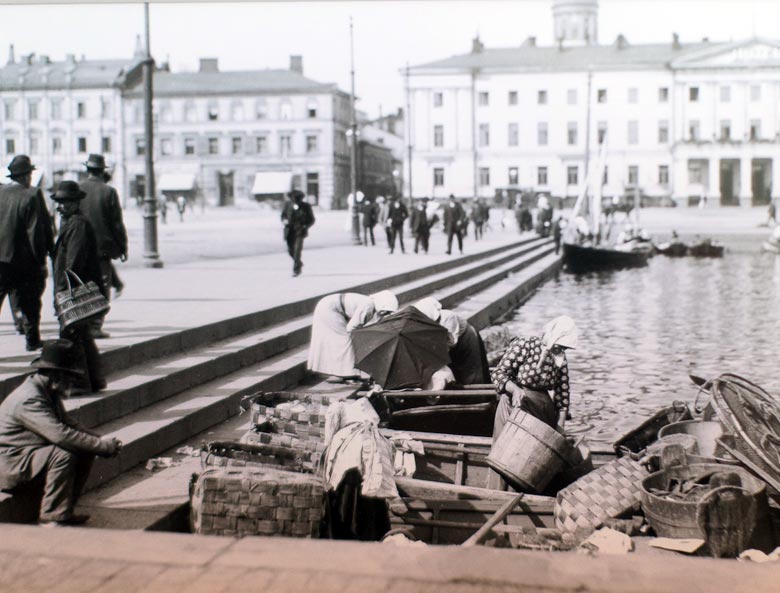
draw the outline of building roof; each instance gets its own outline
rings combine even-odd
[[[23,58],[22,60],[3,66],[0,70],[0,90],[36,90],[78,88],[86,89],[95,88],[107,88],[121,85],[130,71],[140,63],[138,59],[92,60],[77,60],[72,58],[64,61],[53,62],[43,58],[34,59]]]
[[[295,71],[282,69],[264,69],[266,70],[235,71],[179,72],[155,71],[153,83],[155,97],[192,96],[238,94],[314,93],[341,92],[335,83],[321,83],[310,79]],[[142,95],[142,86],[138,85],[127,95],[133,97]]]

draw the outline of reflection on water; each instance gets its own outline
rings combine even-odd
[[[726,371],[740,374],[774,393],[780,392],[780,257],[769,254],[730,253],[720,260],[654,257],[647,268],[576,276],[563,272],[543,286],[506,325],[517,335],[537,335],[547,321],[560,314],[569,314],[577,321],[580,337],[578,349],[568,352],[572,392],[572,420],[566,425],[569,432],[587,433],[592,440],[611,443],[660,407],[676,399],[691,402],[697,393],[687,373],[710,378]]]

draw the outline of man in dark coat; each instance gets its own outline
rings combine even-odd
[[[116,190],[105,182],[106,163],[102,154],[90,154],[86,163],[88,177],[81,185],[81,190],[85,192],[86,197],[81,208],[84,215],[91,224],[96,237],[101,273],[103,277],[103,284],[106,288],[105,298],[110,298],[110,288],[112,284],[113,259],[127,260],[127,235],[123,220],[121,205]],[[92,333],[95,338],[109,338],[109,334],[103,330],[104,315],[92,322]]]
[[[398,195],[392,197],[391,202],[388,208],[388,215],[386,225],[390,232],[390,254],[394,252],[396,238],[398,238],[400,244],[401,252],[405,254],[405,249],[403,237],[403,228],[404,222],[408,216],[408,211],[405,205],[401,201]]]
[[[107,289],[103,283],[103,278],[95,234],[89,221],[80,211],[80,202],[85,199],[85,194],[74,181],[62,181],[52,199],[57,202],[57,210],[62,215],[59,233],[54,249],[53,260],[54,288],[55,294],[67,290],[78,280],[65,271],[71,271],[85,284],[93,280],[105,296]],[[95,344],[90,322],[86,320],[61,331],[61,337],[72,341],[82,356],[89,380],[89,388],[93,393],[106,388],[99,352]]]
[[[293,276],[300,275],[303,264],[301,258],[304,238],[308,236],[308,229],[316,222],[311,205],[304,201],[305,194],[299,190],[294,190],[288,193],[289,201],[285,203],[281,216],[284,226],[284,236],[287,244],[288,252],[293,261]]]
[[[421,247],[426,254],[428,253],[430,232],[431,223],[427,213],[428,198],[423,198],[413,209],[410,218],[410,229],[412,234],[415,238],[414,252],[417,253]]]
[[[376,205],[373,199],[366,197],[363,201],[360,207],[363,231],[363,243],[366,247],[370,236],[371,246],[375,245],[374,228],[377,222],[378,210]]]
[[[27,155],[17,155],[8,166],[11,183],[0,189],[0,304],[11,291],[15,291],[15,299],[22,314],[22,326],[26,339],[26,350],[31,351],[41,348],[40,331],[41,300],[45,285],[47,272],[46,259],[53,246],[53,227],[40,189],[31,187],[32,172],[35,168]]]
[[[467,222],[465,212],[462,206],[451,193],[448,203],[444,207],[443,223],[445,231],[447,235],[447,255],[451,254],[453,237],[457,237],[458,245],[461,254],[463,254],[463,236]]]
[[[85,523],[89,516],[73,515],[74,507],[88,476],[95,455],[112,456],[119,454],[122,444],[117,438],[96,436],[83,428],[66,415],[62,400],[69,395],[72,381],[81,374],[76,361],[77,353],[72,343],[66,340],[56,340],[45,343],[40,357],[31,364],[38,371],[31,375],[0,404],[0,489],[26,496],[43,494],[39,512],[39,523],[49,526]]]

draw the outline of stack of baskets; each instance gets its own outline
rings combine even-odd
[[[263,467],[296,472],[315,473],[318,467],[319,456],[314,451],[307,451],[297,448],[273,445],[261,445],[236,442],[213,442],[202,448],[201,459],[203,467],[227,467],[231,468],[252,467]]]

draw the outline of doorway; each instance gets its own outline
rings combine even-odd
[[[772,159],[752,159],[751,185],[752,205],[757,206],[768,205],[771,200],[772,182]]]
[[[228,206],[234,204],[234,172],[231,171],[226,173],[217,172],[218,178],[219,206]]]
[[[737,159],[722,159],[720,162],[720,180],[719,184],[720,192],[720,202],[722,206],[734,206],[739,204],[739,199],[740,161]]]

